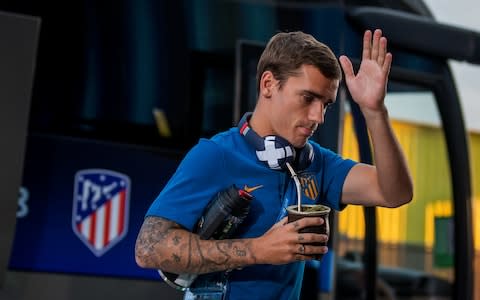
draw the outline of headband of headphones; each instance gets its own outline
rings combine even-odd
[[[288,170],[286,166],[287,162],[299,170],[304,170],[310,165],[314,157],[313,147],[307,142],[305,146],[301,149],[297,149],[285,139],[279,136],[271,135],[265,137],[261,137],[249,126],[248,122],[252,114],[250,111],[243,116],[238,125],[240,133],[256,150],[256,154],[259,161],[263,162],[268,168],[275,170]]]

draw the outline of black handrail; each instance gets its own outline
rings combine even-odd
[[[365,232],[364,249],[363,261],[364,267],[365,291],[366,293],[362,299],[376,300],[376,282],[378,270],[377,238],[376,231],[376,207],[364,207]],[[373,164],[372,151],[369,141],[369,136],[365,120],[358,105],[349,97],[349,101],[354,124],[354,127],[357,138],[360,161],[367,164]]]

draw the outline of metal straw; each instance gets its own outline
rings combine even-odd
[[[301,210],[301,186],[297,175],[291,166],[287,161],[286,164],[286,165],[289,170],[290,174],[294,181],[296,186],[297,196],[297,209],[299,213]]]

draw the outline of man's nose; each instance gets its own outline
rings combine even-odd
[[[325,105],[320,101],[313,101],[310,107],[309,113],[309,117],[310,121],[312,121],[318,124],[322,124],[324,123],[325,109]]]

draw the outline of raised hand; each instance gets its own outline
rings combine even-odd
[[[386,90],[392,59],[391,53],[387,52],[387,39],[383,37],[381,29],[376,29],[373,34],[369,29],[364,33],[362,59],[360,68],[355,76],[350,59],[344,55],[340,57],[340,63],[344,72],[347,86],[353,99],[360,107],[364,113],[384,111],[384,101]]]

